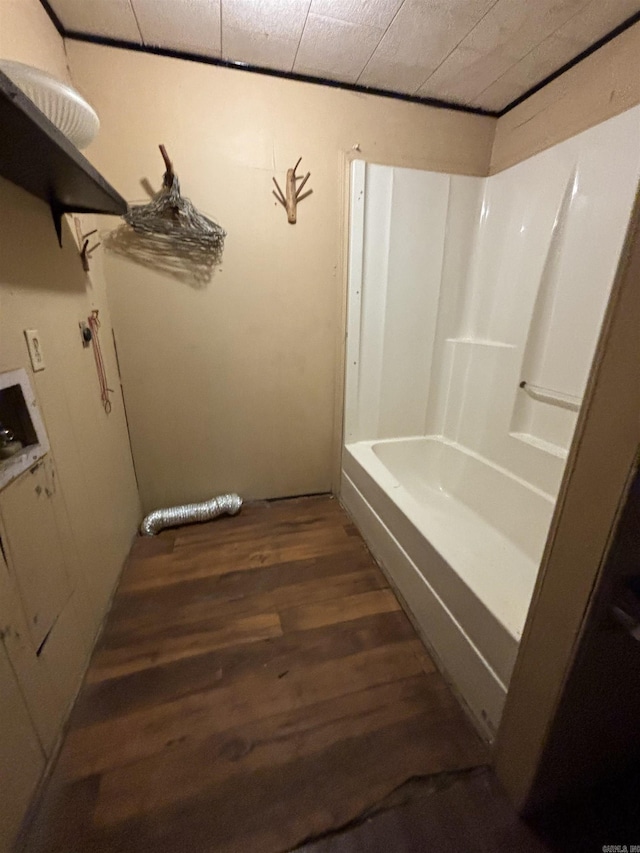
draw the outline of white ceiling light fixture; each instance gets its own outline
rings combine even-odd
[[[77,148],[86,148],[96,136],[100,126],[99,118],[89,103],[72,87],[40,69],[16,61],[0,60],[0,69]]]

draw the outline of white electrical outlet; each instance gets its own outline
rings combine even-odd
[[[46,367],[39,333],[39,331],[30,329],[32,330],[24,330],[24,334],[26,339],[28,349],[32,366],[34,372],[42,370]]]

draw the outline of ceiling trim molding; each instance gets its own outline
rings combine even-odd
[[[556,79],[599,49],[614,39],[632,26],[640,21],[640,12],[637,12],[579,54],[571,60],[552,73],[511,102],[496,114],[501,117]]]
[[[60,20],[48,1],[49,0],[40,0],[40,2],[57,31],[63,38],[65,35],[65,31],[63,26]]]
[[[436,108],[447,109],[484,116],[497,117],[498,112],[437,99],[407,94],[379,88],[369,87],[292,72],[288,72],[176,50],[103,37],[66,29],[47,0],[39,0],[58,32],[63,38],[111,47],[196,62],[291,80],[319,85],[419,104]]]
[[[355,92],[409,102],[431,107],[450,110],[497,118],[498,112],[442,100],[371,87],[291,72],[284,71],[177,50],[155,46],[146,45],[73,31],[64,30],[62,34],[67,39],[138,52],[195,62],[295,81],[325,86]]]
[[[283,71],[171,49],[93,35],[82,32],[66,30],[51,6],[49,0],[39,0],[58,32],[63,38],[111,47],[179,59],[297,81],[419,104],[436,108],[453,110],[478,115],[500,118],[632,26],[640,21],[640,11],[631,16],[596,42],[512,101],[500,110],[494,111],[443,100],[403,93],[374,87],[370,87],[290,72]]]

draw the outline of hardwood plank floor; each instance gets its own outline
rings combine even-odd
[[[471,771],[434,777],[408,784],[379,806],[379,811],[352,828],[299,848],[295,853],[517,853],[549,853],[569,849],[549,846],[517,816],[488,768],[478,768]],[[583,853],[601,851],[603,845],[586,844],[580,849]]]
[[[280,853],[357,819],[409,780],[486,764],[487,751],[437,671],[353,525],[335,499],[323,497],[247,505],[241,514],[136,540],[72,716],[58,762],[21,849],[53,853],[116,851]]]

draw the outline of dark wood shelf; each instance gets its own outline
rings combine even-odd
[[[61,240],[61,218],[64,213],[96,213],[121,215],[127,211],[127,203],[64,135],[11,81],[4,73],[0,72],[0,175],[46,202],[51,208],[59,240]]]

